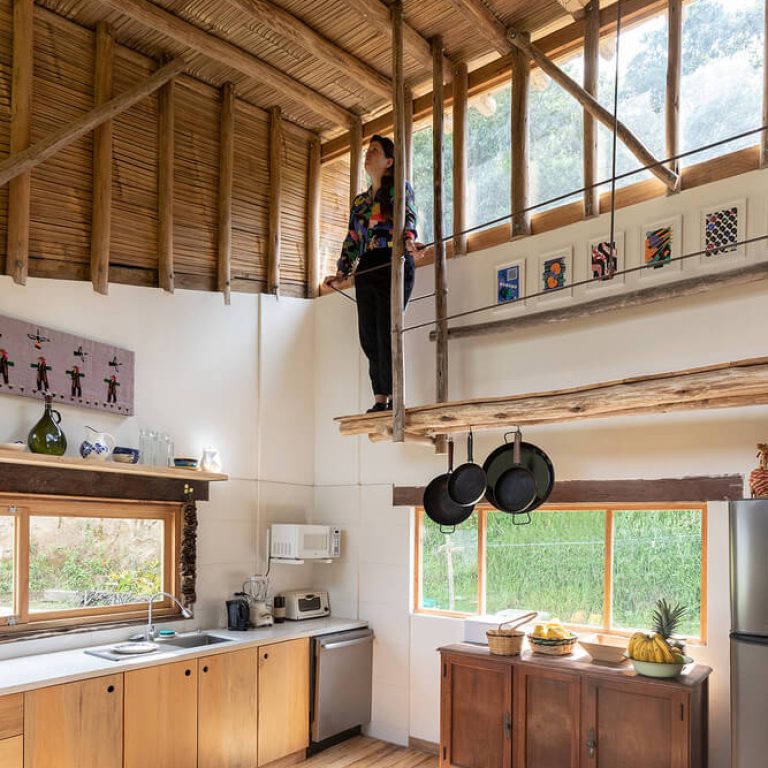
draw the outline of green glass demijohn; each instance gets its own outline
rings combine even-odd
[[[52,399],[51,395],[45,395],[45,411],[42,417],[32,429],[28,436],[28,446],[33,453],[61,456],[66,452],[67,442],[65,435],[59,426],[61,419],[60,413],[52,407]]]

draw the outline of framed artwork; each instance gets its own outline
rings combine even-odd
[[[568,298],[572,296],[573,271],[572,260],[572,247],[568,246],[561,249],[539,256],[538,282],[536,289],[539,300],[550,300]]]
[[[495,266],[495,303],[500,306],[508,304],[523,306],[525,294],[525,260],[517,261]]]
[[[704,264],[742,258],[746,257],[746,247],[738,244],[746,238],[746,200],[742,199],[725,204],[710,206],[701,210],[701,248],[703,252],[699,261]]]
[[[609,241],[610,237],[609,233],[602,237],[593,238],[588,241],[588,266],[587,275],[593,279],[587,284],[587,289],[593,290],[612,286],[617,287],[624,284],[624,274],[619,274],[625,269],[624,246],[624,232],[615,232],[615,248]]]
[[[640,272],[640,279],[652,279],[661,276],[667,276],[672,272],[679,272],[682,267],[682,263],[679,259],[682,253],[682,216],[677,216],[651,223],[641,228],[641,254],[642,264],[647,268]]]

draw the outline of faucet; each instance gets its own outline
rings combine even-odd
[[[169,593],[160,591],[150,596],[148,606],[148,622],[145,631],[144,637],[146,642],[153,642],[155,635],[155,629],[152,622],[152,618],[153,604],[156,598],[161,597],[169,597],[181,610],[182,616],[187,619],[192,617],[191,611],[183,606],[175,596]]]

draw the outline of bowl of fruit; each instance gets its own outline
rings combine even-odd
[[[679,605],[672,607],[663,599],[658,601],[653,615],[654,631],[649,633],[640,631],[633,634],[627,648],[627,657],[631,660],[636,672],[641,675],[660,678],[673,678],[681,673],[685,665],[693,661],[690,657],[686,656],[676,644],[673,638],[675,631],[687,609]]]
[[[558,618],[548,622],[536,624],[532,633],[527,635],[532,652],[550,655],[567,655],[573,652],[578,640],[577,635],[565,629]]]

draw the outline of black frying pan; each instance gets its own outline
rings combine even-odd
[[[512,465],[500,474],[494,485],[494,496],[500,509],[514,515],[526,512],[532,505],[537,495],[537,489],[535,477],[529,468],[523,465],[521,459],[521,450],[522,440],[521,431],[517,429],[514,436],[513,448]],[[525,522],[531,522],[529,514]]]
[[[471,429],[467,439],[467,462],[459,466],[450,476],[448,482],[448,494],[453,501],[464,506],[477,504],[485,496],[486,486],[486,475],[482,467],[473,461],[473,437]]]
[[[429,483],[425,490],[423,498],[423,506],[428,517],[438,524],[442,533],[453,533],[456,526],[462,523],[469,518],[473,511],[475,505],[461,505],[451,499],[448,492],[448,483],[453,471],[453,441],[449,438],[448,447],[448,472],[438,476]]]

